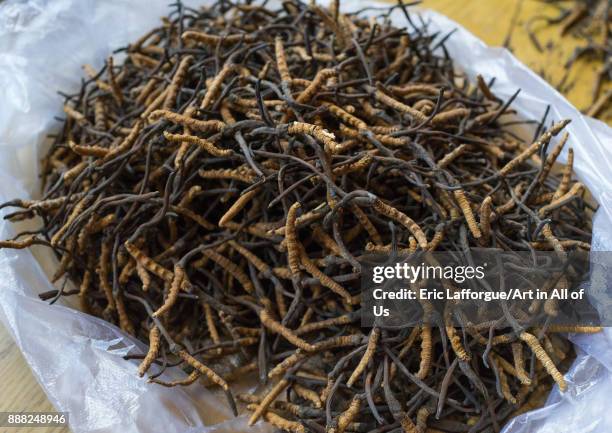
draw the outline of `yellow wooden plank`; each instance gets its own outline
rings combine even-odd
[[[2,380],[0,384],[0,411],[53,412],[56,410],[49,401],[44,392],[34,377],[29,367],[18,348],[4,327],[0,323],[0,376]],[[16,428],[0,427],[0,432],[39,433],[67,433],[70,429],[63,427],[20,427]]]
[[[546,26],[542,20],[533,27],[544,52],[539,52],[529,38],[526,28],[527,22],[534,16],[554,17],[558,15],[558,9],[552,5],[536,0],[424,0],[421,6],[435,10],[456,21],[489,45],[502,46],[511,28],[510,48],[516,57],[555,86],[560,83],[566,72],[564,65],[576,47],[584,45],[584,42],[571,35],[561,36],[559,26]],[[580,61],[571,69],[566,81],[570,88],[562,92],[579,110],[585,110],[592,104],[592,94],[596,76],[600,63]],[[610,108],[599,117],[612,125],[612,110]],[[612,89],[609,82],[602,90]],[[515,14],[514,26],[512,26]]]

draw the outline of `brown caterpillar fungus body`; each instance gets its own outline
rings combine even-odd
[[[360,328],[360,257],[372,251],[450,251],[468,247],[528,248],[561,251],[590,247],[589,207],[569,168],[558,177],[552,167],[567,137],[557,137],[567,122],[542,122],[534,140],[521,141],[506,126],[510,111],[483,79],[472,85],[434,43],[426,27],[393,28],[385,11],[375,22],[356,14],[343,14],[335,1],[330,9],[293,0],[286,0],[278,11],[251,4],[217,2],[201,11],[181,6],[140,41],[127,47],[124,63],[108,61],[102,74],[91,70],[82,90],[65,98],[63,128],[56,134],[43,166],[44,189],[40,200],[14,200],[1,206],[13,208],[6,218],[17,221],[43,215],[41,229],[0,242],[0,248],[24,248],[35,245],[52,248],[62,263],[55,278],[70,280],[79,290],[62,290],[57,296],[79,295],[83,306],[151,344],[147,353],[128,355],[141,361],[139,373],[165,386],[185,386],[195,382],[222,389],[231,398],[232,383],[251,373],[262,381],[262,391],[244,398],[252,411],[250,424],[262,419],[287,432],[415,431],[488,431],[528,404],[533,393],[557,382],[562,389],[569,345],[558,332],[596,332],[598,328],[502,329],[426,325],[416,328]],[[169,364],[183,368],[186,378],[166,383],[157,378]],[[525,235],[543,222],[534,237]],[[545,158],[546,145],[555,150]]]

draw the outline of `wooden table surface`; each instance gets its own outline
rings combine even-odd
[[[0,412],[13,411],[32,411],[51,412],[55,410],[31,372],[19,349],[14,343],[4,326],[0,324],[0,376],[2,380],[0,387]],[[28,427],[12,428],[6,428],[0,427],[0,432],[39,433],[65,433],[69,431],[67,428],[61,427],[37,428]]]
[[[525,24],[535,16],[554,17],[559,15],[558,9],[554,6],[538,0],[423,0],[423,6],[441,12],[463,26],[490,46],[503,46],[509,36],[509,42],[506,46],[513,52],[516,57],[533,70],[542,76],[556,88],[566,74],[565,64],[576,48],[585,45],[583,41],[571,35],[561,36],[560,26],[547,26],[541,19],[531,26],[542,49],[540,53],[529,37]],[[570,69],[562,87],[562,91],[572,104],[584,112],[592,105],[594,84],[600,64],[595,62],[579,61]],[[601,115],[600,119],[612,126],[612,103]],[[612,83],[607,83],[602,87],[601,94],[612,89]],[[568,7],[572,2],[560,2]],[[593,38],[601,38],[597,34]]]
[[[550,82],[557,85],[565,74],[563,64],[579,42],[571,37],[560,37],[558,28],[542,28],[537,31],[538,38],[545,49],[540,53],[529,39],[525,30],[525,23],[531,16],[540,15],[554,16],[558,13],[555,8],[536,0],[425,0],[423,6],[439,11],[461,24],[488,44],[498,46],[503,45],[510,33],[509,46],[516,56],[535,71],[542,74]],[[27,364],[5,329],[0,324],[0,376],[2,380],[0,387],[0,411],[53,411],[53,407],[34,378]],[[592,88],[597,68],[594,64],[579,64],[570,74],[566,82],[572,85],[566,93],[570,101],[580,109],[584,109],[590,105]],[[20,428],[19,432],[54,433],[67,431],[66,428]],[[607,113],[606,122],[611,123],[610,113]],[[18,429],[5,429],[8,433]],[[555,46],[546,48],[552,41]]]

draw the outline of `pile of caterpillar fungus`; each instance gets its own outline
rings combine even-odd
[[[433,34],[401,5],[377,11],[377,19],[342,13],[337,2],[327,7],[287,0],[276,11],[253,3],[220,2],[198,10],[178,4],[162,24],[123,49],[123,63],[108,58],[101,71],[85,66],[86,79],[78,92],[66,96],[63,122],[43,162],[43,196],[37,200],[14,200],[3,205],[9,221],[38,218],[41,227],[0,243],[3,248],[49,247],[59,260],[53,281],[63,284],[43,299],[77,296],[84,311],[106,319],[149,344],[148,352],[127,357],[141,359],[139,372],[162,386],[184,386],[196,383],[223,391],[234,410],[250,411],[250,425],[261,419],[290,432],[441,431],[496,432],[509,417],[538,406],[554,382],[566,389],[562,372],[571,360],[572,347],[558,328],[513,330],[478,324],[468,327],[365,328],[360,326],[360,257],[371,252],[455,251],[471,247],[563,251],[589,248],[592,209],[583,196],[585,188],[572,178],[572,150],[560,174],[551,169],[568,138],[563,130],[568,121],[541,122],[533,141],[523,141],[512,132],[511,101],[501,101],[482,77],[472,84],[458,72],[443,48],[445,36]],[[259,378],[262,390],[248,395],[233,395],[231,382],[250,374]],[[161,375],[169,365],[184,369],[185,379],[164,383]],[[388,16],[405,13],[405,27],[394,27]],[[573,331],[594,332],[592,327]]]

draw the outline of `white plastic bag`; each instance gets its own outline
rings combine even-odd
[[[0,317],[11,333],[56,408],[70,413],[70,426],[75,433],[94,432],[209,432],[270,430],[262,423],[248,429],[244,416],[232,420],[224,400],[197,385],[182,389],[169,389],[148,384],[137,376],[136,362],[123,361],[123,355],[137,347],[142,351],[144,346],[110,324],[61,305],[50,306],[38,299],[36,294],[53,289],[40,264],[29,251],[0,250]],[[112,50],[133,40],[157,24],[160,16],[168,14],[167,0],[4,0],[0,5],[0,201],[28,196],[36,191],[39,153],[45,135],[57,125],[52,117],[61,114],[61,99],[55,91],[77,89],[82,74],[81,65],[87,62],[99,67]],[[473,78],[479,72],[486,78],[496,77],[494,92],[506,100],[520,87],[522,91],[513,106],[523,118],[539,118],[548,104],[552,106],[550,119],[572,118],[572,122],[567,128],[571,135],[570,144],[575,150],[574,166],[579,179],[586,184],[601,207],[595,216],[593,250],[612,251],[612,180],[609,176],[612,159],[612,130],[603,123],[583,116],[557,92],[504,49],[488,47],[460,26],[437,13],[425,11],[422,18],[442,35],[457,29],[445,45],[456,64]],[[561,395],[555,387],[546,407],[514,419],[505,428],[504,433],[551,432],[612,432],[612,412],[607,408],[612,386],[612,331],[604,333],[571,337],[580,352],[567,377],[569,390]],[[344,9],[353,10],[373,5],[365,0],[350,0],[343,3]],[[0,239],[8,238],[15,232],[9,223],[0,221]],[[400,27],[406,24],[402,13],[396,11],[392,17]],[[185,2],[191,5],[203,2],[192,0]]]

